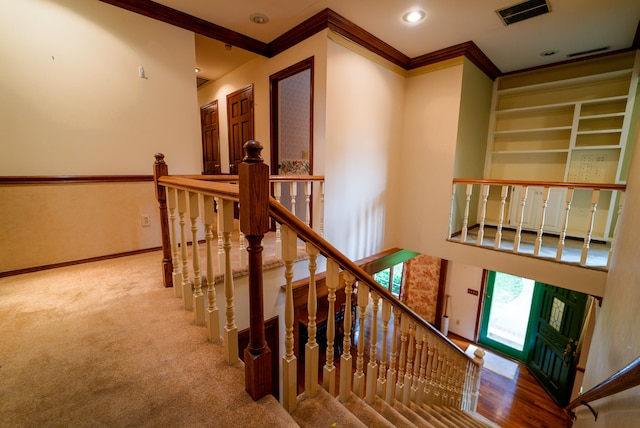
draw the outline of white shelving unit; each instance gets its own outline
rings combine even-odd
[[[625,158],[631,154],[627,150],[640,66],[640,54],[634,51],[537,70],[504,76],[495,80],[485,166],[485,177],[490,179],[601,183],[624,183],[626,179]],[[595,223],[594,239],[610,239],[610,230],[616,197],[609,192],[602,192]],[[579,236],[586,205],[590,199],[586,191],[576,191],[571,209],[575,208],[569,223],[569,234]],[[499,197],[499,188],[490,193],[490,200]],[[495,213],[487,212],[487,223],[491,224]],[[554,231],[554,225],[548,225],[549,231]],[[564,199],[558,194],[557,200]]]

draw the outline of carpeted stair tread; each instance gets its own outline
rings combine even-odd
[[[409,420],[415,425],[420,428],[436,428],[434,425],[429,423],[426,419],[403,404],[397,400],[394,400],[393,407],[405,417]]]
[[[453,421],[449,418],[447,414],[446,414],[437,407],[436,406],[432,406],[430,407],[431,411],[430,414],[432,415],[444,425],[447,427],[454,428],[459,428],[459,426],[457,422]]]
[[[474,418],[485,425],[485,426],[493,428],[500,428],[500,426],[483,415],[477,412],[465,410],[462,411],[462,412]]]
[[[370,406],[357,396],[351,392],[350,398],[347,401],[343,403],[344,407],[348,409],[352,413],[365,425],[370,428],[392,428],[395,426],[379,414]]]
[[[412,410],[422,417],[436,428],[448,428],[448,425],[442,423],[440,419],[434,416],[435,411],[430,407],[426,404],[423,403],[421,407],[412,402],[408,404],[411,410]]]
[[[446,415],[451,420],[457,422],[458,426],[462,426],[470,428],[485,428],[485,426],[481,423],[468,415],[464,414],[458,409],[448,407],[434,406],[442,415]]]
[[[407,427],[412,428],[416,427],[416,425],[397,410],[391,406],[382,399],[380,397],[376,397],[371,405],[372,408],[395,426],[399,428]]]
[[[297,423],[301,427],[367,427],[358,418],[347,409],[334,397],[321,387],[318,392],[312,399],[303,394],[298,396],[297,408],[292,412],[291,416]]]

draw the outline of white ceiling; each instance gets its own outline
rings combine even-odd
[[[565,60],[568,54],[608,46],[611,51],[631,47],[640,18],[640,0],[549,0],[551,7],[550,13],[508,26],[502,23],[495,11],[520,2],[512,0],[242,0],[231,3],[227,0],[155,0],[162,4],[266,43],[270,42],[287,31],[326,8],[330,9],[412,58],[472,40],[503,73]],[[253,55],[236,48],[229,51],[220,42],[197,40],[197,66],[203,70],[202,76],[215,79],[231,67],[245,61]],[[400,19],[404,13],[415,8],[425,10],[427,18],[418,24],[407,24]],[[269,16],[269,23],[256,25],[249,18],[254,12]],[[557,54],[543,58],[539,53],[557,49]]]

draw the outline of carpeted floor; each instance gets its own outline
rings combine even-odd
[[[220,426],[297,426],[271,395],[255,403],[244,391],[244,370],[241,363],[229,368],[222,359],[221,345],[207,343],[205,328],[195,326],[192,313],[184,311],[173,290],[162,288],[159,251],[145,254],[4,278],[0,279],[0,423],[2,427],[60,426]]]

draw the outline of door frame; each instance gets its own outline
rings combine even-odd
[[[217,99],[205,105],[200,107],[202,150],[203,170],[203,174],[207,173],[206,168],[206,162],[205,139],[204,131],[203,114],[204,111],[215,106],[216,139],[216,146],[213,150],[217,157],[218,164],[217,169],[219,175],[221,172],[221,163],[220,140],[219,105]]]

